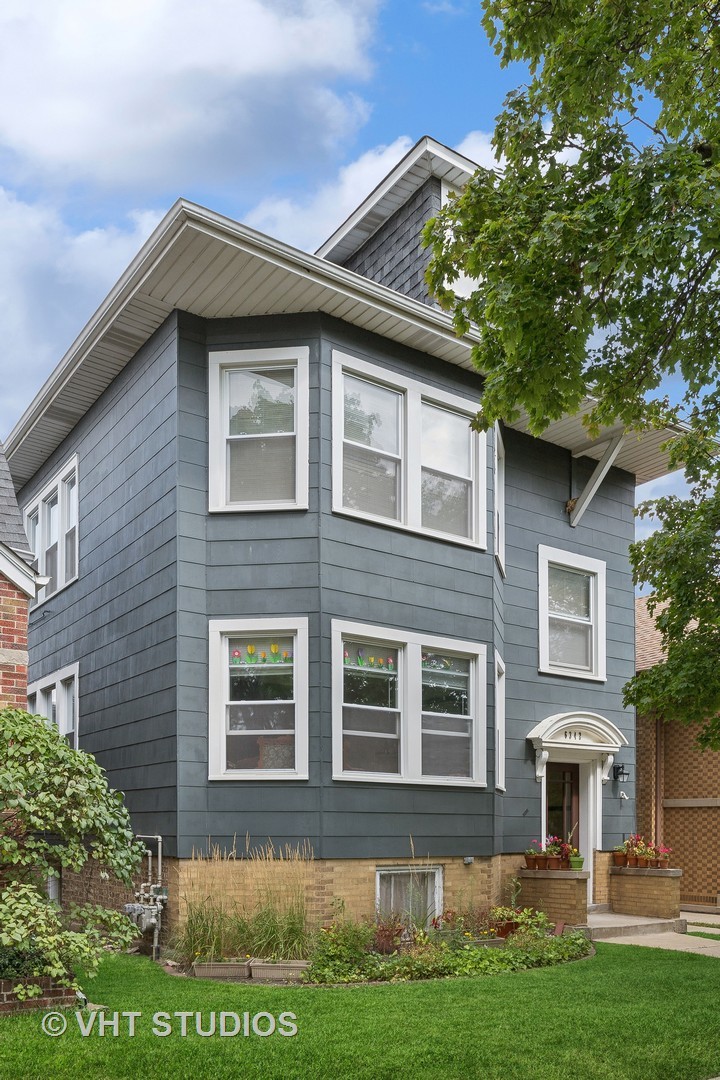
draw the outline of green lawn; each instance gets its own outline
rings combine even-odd
[[[713,957],[600,943],[596,957],[554,968],[491,977],[336,989],[257,987],[171,977],[145,958],[113,955],[104,962],[100,977],[86,985],[91,999],[111,1011],[140,1011],[134,1038],[128,1035],[128,1020],[119,1017],[120,1035],[92,1033],[82,1038],[74,1014],[69,1012],[67,1033],[52,1039],[41,1031],[42,1012],[0,1018],[0,1080],[92,1080],[136,1080],[140,1077],[282,1080],[413,1078],[484,1080],[702,1080],[720,1074],[720,960]],[[199,1037],[193,1031],[183,1038],[179,1019],[172,1017],[173,1031],[164,1038],[152,1034],[154,1012],[201,1012],[203,1026],[209,1028],[211,1012],[296,1013],[297,1036]]]

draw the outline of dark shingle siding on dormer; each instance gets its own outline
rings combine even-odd
[[[429,295],[424,275],[430,258],[430,251],[422,247],[421,234],[424,224],[438,213],[441,207],[441,184],[438,178],[430,177],[421,188],[360,247],[343,265],[350,270],[429,305],[433,303]]]
[[[17,553],[28,562],[32,562],[33,558],[29,550],[29,543],[24,528],[21,513],[18,506],[9,468],[0,442],[0,541]]]

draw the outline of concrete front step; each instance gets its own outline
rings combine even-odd
[[[685,934],[687,930],[687,922],[684,918],[670,919],[659,919],[647,917],[632,916],[609,912],[598,913],[589,915],[587,926],[583,928],[591,940],[600,940],[609,938],[630,937],[662,933],[672,933]]]

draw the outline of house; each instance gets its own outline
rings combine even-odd
[[[25,709],[27,704],[28,644],[28,614],[30,601],[35,598],[38,586],[38,577],[33,568],[35,557],[29,547],[3,447],[0,442],[0,709],[10,707]]]
[[[713,750],[701,751],[696,742],[697,729],[676,723],[666,723],[661,717],[637,715],[637,819],[638,831],[673,849],[673,864],[682,868],[681,901],[686,909],[716,911],[720,902],[720,869],[714,856],[720,824],[720,755]],[[661,635],[648,611],[646,598],[640,596],[636,601],[637,671],[647,670],[664,659]]]
[[[123,790],[138,833],[162,836],[172,891],[181,891],[192,852],[245,843],[312,844],[318,911],[327,913],[333,895],[359,913],[404,903],[413,866],[430,911],[466,899],[491,903],[532,839],[571,832],[588,859],[587,899],[597,898],[593,853],[619,844],[635,825],[633,785],[622,800],[612,764],[634,762],[634,717],[622,704],[622,687],[634,671],[634,602],[629,562],[635,485],[665,473],[664,432],[630,439],[615,429],[590,442],[579,415],[552,424],[541,440],[529,436],[522,423],[483,435],[470,430],[482,380],[469,361],[474,332],[458,340],[449,317],[427,295],[419,230],[476,166],[430,138],[423,138],[313,256],[186,201],[176,202],[69,350],[7,439],[8,460],[40,571],[49,579],[31,613],[31,702],[36,709],[54,690],[61,724],[106,769],[111,785]]]

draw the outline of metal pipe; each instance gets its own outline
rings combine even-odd
[[[161,835],[157,834],[136,834],[136,839],[146,839],[155,841],[158,847],[157,862],[157,882],[162,885],[162,853],[163,839]],[[152,872],[148,875],[152,884]],[[152,855],[147,851],[150,860]],[[150,867],[152,865],[150,861]]]

